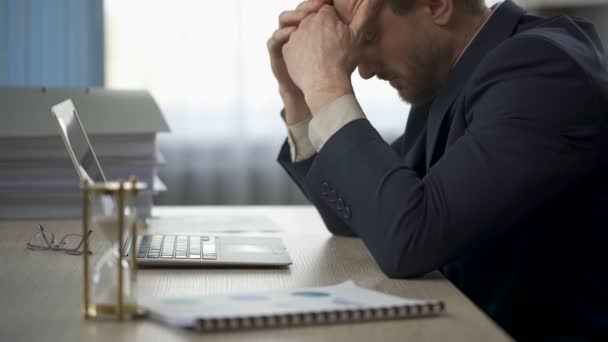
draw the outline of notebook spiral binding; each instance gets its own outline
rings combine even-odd
[[[292,313],[264,316],[251,317],[200,319],[195,329],[202,332],[215,332],[219,331],[262,328],[303,326],[315,324],[330,324],[363,321],[390,320],[399,318],[414,317],[437,315],[441,313],[446,309],[443,301],[434,301],[424,304],[415,304],[380,308],[362,309],[351,309],[302,313]]]

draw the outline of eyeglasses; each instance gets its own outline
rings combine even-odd
[[[55,243],[55,237],[53,233],[45,230],[41,224],[36,227],[37,231],[27,244],[27,249],[39,251],[46,250],[61,251],[71,255],[82,255],[83,251],[80,250],[84,243],[84,239],[81,234],[67,234],[57,243]],[[88,239],[93,230],[89,230],[86,237]],[[91,255],[92,253],[89,249],[88,253]]]

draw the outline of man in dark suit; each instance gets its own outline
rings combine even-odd
[[[390,277],[407,278],[438,269],[517,340],[608,338],[607,254],[608,220],[608,75],[604,52],[593,26],[584,20],[564,16],[546,19],[529,14],[509,0],[487,9],[483,0],[335,0],[331,6],[312,0],[280,15],[280,26],[268,43],[272,66],[285,106],[283,116],[290,134],[280,153],[279,162],[316,207],[331,233],[360,236],[384,273]],[[356,67],[365,79],[375,75],[392,83],[403,99],[413,103],[404,135],[389,146],[366,119],[355,97],[349,78]]]

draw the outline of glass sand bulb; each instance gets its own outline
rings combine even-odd
[[[135,221],[135,208],[130,201],[125,200],[123,235],[119,242],[118,236],[119,228],[118,210],[115,205],[117,201],[106,195],[99,195],[92,204],[94,209],[90,219],[91,224],[95,232],[111,243],[111,247],[105,251],[91,269],[91,296],[95,309],[95,316],[116,315],[119,280],[118,271],[122,267],[123,281],[123,300],[126,315],[128,315],[136,305],[134,267],[130,258],[126,256],[131,250],[123,250],[124,244]],[[119,245],[124,252],[119,255]]]

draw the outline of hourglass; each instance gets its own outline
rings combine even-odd
[[[134,318],[142,313],[137,305],[135,292],[137,264],[136,260],[137,230],[137,219],[135,202],[138,192],[146,188],[146,184],[137,181],[136,177],[131,177],[129,181],[90,183],[86,180],[82,182],[83,196],[83,232],[87,232],[91,229],[96,237],[104,237],[111,247],[103,252],[92,267],[90,263],[91,259],[88,253],[83,253],[84,269],[84,312],[85,318],[114,318],[118,320]],[[89,239],[84,239],[84,250],[89,251]]]

